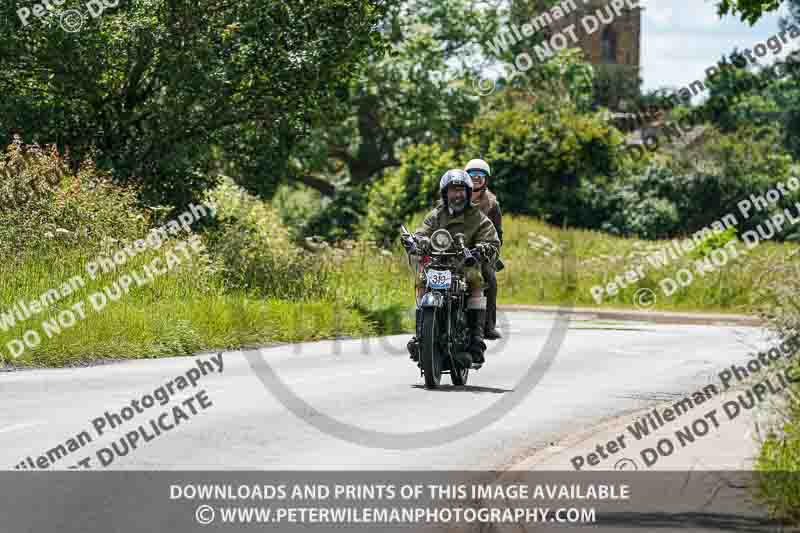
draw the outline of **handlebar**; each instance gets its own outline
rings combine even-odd
[[[411,254],[417,250],[417,246],[416,240],[413,235],[409,233],[405,226],[401,226],[401,242],[406,249],[409,254]]]
[[[472,251],[465,246],[464,241],[464,235],[459,233],[454,237],[460,246],[465,259],[464,258],[464,263],[466,267],[473,267],[478,264],[479,254],[478,250],[474,249]]]
[[[463,233],[459,233],[453,236],[460,249],[460,253],[464,255],[464,265],[467,267],[474,267],[481,261],[485,259],[479,248],[468,249],[465,243],[465,237]],[[409,255],[423,255],[428,252],[421,244],[414,234],[410,233],[404,226],[401,226],[401,242],[406,249]],[[442,252],[441,255],[451,255],[451,252]]]

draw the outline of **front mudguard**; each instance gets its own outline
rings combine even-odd
[[[444,298],[442,294],[435,292],[428,292],[423,295],[420,301],[419,308],[428,308],[432,307],[439,308],[444,305]]]

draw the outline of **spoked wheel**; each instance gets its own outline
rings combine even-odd
[[[420,360],[424,376],[426,388],[435,388],[440,384],[442,371],[441,362],[437,352],[436,341],[437,335],[436,308],[425,308],[423,311],[423,317],[422,338],[420,344]]]

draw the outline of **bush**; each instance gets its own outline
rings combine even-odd
[[[790,521],[796,524],[800,523],[800,479],[797,474],[800,469],[800,402],[797,397],[799,391],[795,390],[793,399],[790,403],[784,424],[780,429],[769,434],[763,443],[757,462],[757,467],[763,474],[759,476],[758,493],[759,500],[766,504],[773,516],[779,519]]]
[[[640,98],[640,88],[642,81],[639,75],[638,67],[618,64],[604,63],[595,66],[594,91],[594,106],[600,106],[618,110],[624,105],[637,104]]]
[[[278,212],[284,225],[288,227],[292,240],[300,240],[308,236],[305,228],[308,221],[312,219],[315,215],[330,203],[330,199],[323,197],[318,191],[305,187],[294,187],[287,185],[281,185],[277,190],[275,195],[272,199],[272,204]]]
[[[412,145],[401,156],[401,166],[389,174],[384,182],[376,185],[370,191],[366,218],[362,226],[362,235],[372,239],[386,240],[396,235],[396,228],[414,213],[432,208],[438,199],[438,180],[448,168],[460,168],[468,160],[475,157],[486,159],[492,166],[491,190],[497,195],[504,212],[533,215],[557,225],[567,222],[573,226],[599,228],[606,214],[586,210],[592,203],[594,193],[583,186],[590,183],[601,189],[618,180],[620,175],[631,171],[635,164],[625,149],[623,136],[602,119],[600,114],[580,114],[571,107],[549,114],[518,106],[511,109],[485,112],[468,127],[463,139],[463,146],[457,152],[444,150],[438,145]]]
[[[13,143],[6,148],[0,159],[0,253],[8,257],[17,257],[47,250],[60,250],[73,249],[78,243],[85,252],[99,248],[103,240],[140,238],[144,233],[150,217],[136,207],[136,189],[112,185],[109,174],[98,172],[92,160],[86,160],[77,172],[72,172],[55,148],[24,144],[17,136]]]
[[[358,187],[346,186],[337,187],[335,196],[318,211],[312,214],[296,232],[302,238],[319,237],[327,241],[338,241],[352,238],[356,232],[367,210],[367,192]]]
[[[710,233],[689,253],[689,257],[696,259],[701,259],[710,257],[715,250],[723,249],[728,243],[737,241],[737,231],[736,227],[729,227],[721,232]]]
[[[586,209],[588,199],[582,186],[587,183],[603,187],[614,182],[631,167],[632,161],[626,152],[623,138],[619,131],[606,123],[599,114],[581,114],[569,108],[544,113],[518,108],[482,115],[471,125],[465,138],[464,155],[479,154],[493,165],[493,176],[490,186],[497,196],[505,212],[535,215],[558,226],[565,222],[580,227],[599,227],[601,220],[594,218]]]
[[[389,173],[383,182],[377,184],[369,191],[367,213],[361,228],[361,234],[368,239],[377,240],[386,242],[398,234],[398,227],[416,213],[431,209],[439,199],[439,180],[447,169],[461,167],[453,151],[449,150],[445,151],[437,144],[429,145],[413,145],[400,155],[401,165]]]
[[[209,232],[209,252],[218,257],[228,289],[241,289],[261,297],[273,297],[298,300],[314,298],[324,292],[327,272],[322,261],[293,243],[288,230],[281,222],[278,214],[272,207],[249,194],[229,180],[225,180],[220,185],[208,194],[209,202],[216,207],[220,226]]]
[[[800,522],[800,481],[796,474],[800,467],[800,385],[796,381],[786,393],[787,403],[780,408],[777,427],[769,427],[755,466],[764,473],[759,484],[759,497],[776,517]],[[759,281],[760,313],[774,333],[781,339],[790,339],[800,333],[800,308],[797,301],[797,295],[800,290],[800,264],[798,260],[798,250],[770,257],[769,268]],[[800,376],[800,361],[796,352],[791,362],[790,376]]]
[[[605,219],[599,228],[620,235],[637,235],[644,238],[666,238],[695,232],[728,214],[733,214],[738,221],[737,229],[741,233],[755,227],[766,220],[772,210],[752,211],[746,219],[739,211],[736,203],[752,194],[760,196],[780,182],[786,183],[792,169],[792,159],[784,150],[776,149],[778,131],[748,128],[727,135],[711,128],[704,135],[702,150],[691,153],[683,151],[673,155],[673,159],[663,166],[652,166],[640,174],[631,174],[607,187],[589,184],[585,196],[592,199],[589,211],[599,218]],[[775,209],[789,207],[800,195],[792,194],[776,203]]]

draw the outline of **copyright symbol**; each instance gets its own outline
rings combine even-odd
[[[614,470],[638,470],[637,463],[633,459],[627,458],[623,458],[616,462],[614,466]]]
[[[487,96],[495,91],[496,85],[496,81],[492,79],[480,77],[471,80],[472,88],[473,92],[480,96]]]
[[[82,28],[84,22],[84,18],[81,12],[75,9],[71,9],[61,13],[59,17],[59,24],[63,30],[69,33],[74,33],[78,31]]]
[[[647,288],[639,288],[635,293],[633,298],[633,302],[635,307],[644,309],[648,309],[654,306],[656,302],[656,295],[651,289]]]
[[[195,516],[198,523],[202,525],[206,525],[210,524],[214,521],[215,515],[214,509],[208,505],[200,505],[196,510]]]

